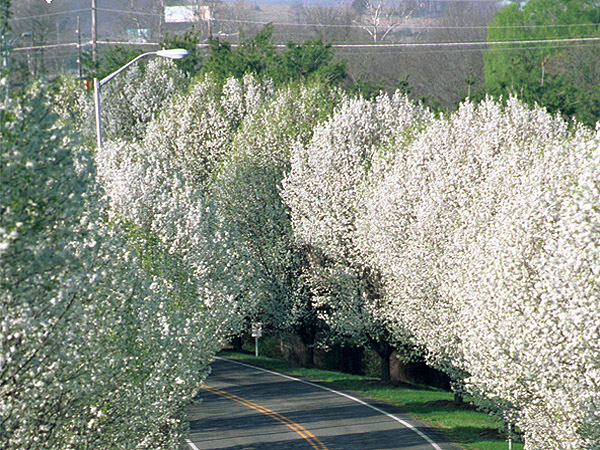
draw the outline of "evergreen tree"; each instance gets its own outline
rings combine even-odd
[[[490,47],[485,53],[485,88],[490,94],[506,96],[511,93],[517,94],[521,99],[530,104],[538,103],[553,113],[560,112],[566,117],[574,117],[593,127],[600,116],[600,45],[578,42],[559,44],[555,42],[530,44],[514,44],[509,41],[564,39],[598,37],[600,29],[600,8],[595,0],[532,0],[523,4],[515,2],[500,10],[489,25],[488,38],[490,42],[508,42]]]
[[[240,78],[249,73],[261,78],[269,78],[278,86],[283,85],[291,81],[297,81],[315,78],[320,79],[330,84],[339,85],[348,78],[345,61],[336,60],[331,45],[323,43],[321,39],[309,40],[300,44],[292,42],[288,43],[283,51],[278,54],[273,39],[273,27],[270,23],[264,27],[253,39],[245,38],[238,48],[233,48],[229,42],[217,38],[211,40],[209,44],[210,54],[206,59],[202,68],[203,73],[211,73],[219,80],[223,81],[230,77]]]

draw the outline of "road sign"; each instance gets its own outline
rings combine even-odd
[[[251,331],[252,337],[256,338],[255,339],[255,356],[258,357],[258,341],[259,339],[262,335],[262,324],[261,322],[257,322],[252,324]]]
[[[257,338],[261,337],[262,335],[262,322],[252,323],[251,331],[252,337]]]

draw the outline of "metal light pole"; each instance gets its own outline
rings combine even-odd
[[[13,48],[15,44],[20,38],[25,37],[31,37],[32,33],[28,32],[24,32],[11,40],[5,47],[3,53],[3,60],[2,64],[3,68],[8,69],[10,52]],[[8,74],[6,89],[6,100],[8,101],[10,94],[10,74]],[[4,35],[3,38],[4,40]]]
[[[10,53],[15,44],[20,38],[27,37],[31,37],[33,33],[27,32],[25,32],[21,34],[12,39],[6,47],[3,53],[3,67],[8,67],[8,60]]]
[[[100,97],[99,92],[101,87],[120,73],[142,58],[149,56],[158,56],[173,59],[180,59],[189,55],[188,51],[184,49],[170,49],[166,50],[162,50],[144,53],[138,56],[120,68],[107,76],[101,80],[94,78],[94,94],[95,114],[97,141],[97,148],[101,150],[102,144],[102,136],[100,106]]]

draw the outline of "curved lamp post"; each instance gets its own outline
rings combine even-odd
[[[97,141],[97,146],[100,150],[102,146],[102,134],[100,108],[100,100],[99,91],[101,86],[102,86],[115,77],[120,73],[142,58],[149,56],[158,56],[171,59],[181,59],[189,55],[188,51],[184,49],[170,49],[166,50],[162,50],[144,53],[138,56],[120,68],[107,76],[101,80],[94,78],[94,92],[95,114]]]

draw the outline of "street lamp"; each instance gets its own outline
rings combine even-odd
[[[97,147],[99,151],[102,146],[102,135],[101,124],[99,88],[115,77],[124,70],[142,58],[149,56],[158,56],[171,59],[182,59],[189,55],[188,51],[184,49],[168,49],[166,50],[162,50],[144,53],[138,56],[120,68],[107,76],[101,80],[94,78],[94,92],[95,114],[97,141]]]

